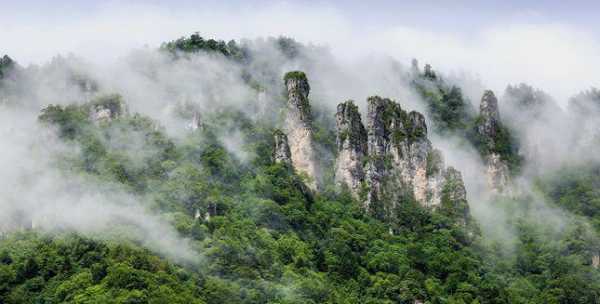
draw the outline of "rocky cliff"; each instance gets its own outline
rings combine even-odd
[[[280,130],[276,130],[274,133],[274,143],[273,158],[274,162],[279,163],[287,164],[292,165],[291,157],[291,153],[288,142],[287,136]]]
[[[466,200],[466,192],[460,174],[452,168],[445,169],[441,153],[433,148],[427,137],[427,128],[424,116],[417,112],[406,112],[395,101],[375,96],[368,99],[367,126],[365,131],[356,107],[351,101],[340,104],[336,115],[338,139],[338,156],[336,166],[336,179],[342,183],[346,183],[356,196],[361,184],[366,186],[364,208],[373,213],[383,215],[390,214],[402,196],[408,195],[425,207],[436,208],[441,205],[444,195],[450,200]]]
[[[185,129],[191,131],[202,130],[204,127],[201,114],[199,110],[194,110],[191,117],[185,126]]]
[[[498,140],[501,129],[500,117],[497,98],[490,89],[484,92],[480,105],[480,118],[477,127],[477,131],[486,146],[486,150],[489,151],[485,157],[487,181],[489,189],[494,193],[502,193],[506,190],[509,183],[510,175],[508,166],[499,153],[494,152],[498,150]]]
[[[308,178],[307,186],[314,191],[318,188],[320,177],[313,135],[311,111],[308,96],[310,88],[306,75],[303,72],[296,71],[285,74],[284,79],[288,97],[286,118],[285,121],[285,128],[291,153],[292,166],[299,172]]]
[[[102,96],[92,101],[89,106],[89,115],[91,120],[95,122],[108,122],[119,117],[123,116],[128,114],[128,109],[121,96],[117,95],[109,95],[105,96]]]
[[[358,108],[353,101],[347,101],[337,106],[337,111],[335,116],[336,120],[337,135],[336,140],[338,157],[337,158],[335,171],[336,183],[347,186],[355,197],[358,198],[362,187],[364,185],[365,177],[364,162],[368,153],[367,138],[367,132],[362,122]]]
[[[9,56],[5,55],[2,57],[0,57],[0,79],[2,79],[5,75],[7,73],[12,69],[15,67],[15,63]]]

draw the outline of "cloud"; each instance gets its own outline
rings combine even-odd
[[[2,138],[0,164],[3,169],[0,174],[0,233],[31,226],[44,232],[53,233],[64,231],[75,231],[92,237],[129,239],[140,243],[152,250],[183,264],[198,264],[202,256],[193,251],[190,241],[181,237],[168,221],[150,211],[140,202],[140,198],[121,190],[118,186],[87,179],[66,170],[60,170],[59,166],[66,155],[77,155],[77,148],[63,144],[51,131],[35,124],[36,116],[26,112],[4,108],[0,108],[0,137]]]
[[[392,43],[392,49],[397,49],[407,56],[418,56],[427,60],[442,70],[464,70],[478,73],[488,86],[496,90],[503,90],[507,84],[518,82],[526,82],[547,91],[558,99],[561,106],[566,106],[566,101],[569,96],[596,84],[594,72],[600,65],[600,60],[596,55],[600,49],[600,43],[594,36],[587,32],[567,26],[555,24],[506,24],[474,31],[470,37],[453,34],[443,34],[423,31],[416,29],[403,27],[390,30],[381,34],[380,40]]]
[[[292,69],[306,69],[312,88],[310,98],[316,107],[322,106],[331,114],[336,104],[347,99],[355,99],[364,112],[366,96],[375,94],[395,98],[408,110],[424,110],[424,104],[408,90],[405,81],[398,72],[403,70],[395,60],[406,63],[412,58],[431,63],[437,71],[458,76],[449,78],[465,88],[465,93],[477,105],[483,89],[492,88],[499,97],[508,84],[526,82],[549,93],[564,108],[569,96],[596,84],[594,75],[600,66],[600,41],[589,32],[571,25],[545,22],[515,22],[509,19],[466,31],[442,31],[399,21],[378,23],[372,19],[355,19],[344,13],[342,8],[329,5],[280,3],[262,4],[256,9],[242,3],[237,9],[224,4],[209,3],[193,9],[141,4],[125,4],[111,2],[88,12],[68,13],[62,19],[33,14],[26,18],[0,11],[0,28],[5,29],[2,33],[2,50],[24,64],[46,62],[58,53],[74,53],[88,61],[90,65],[58,61],[55,69],[73,67],[96,78],[105,92],[120,92],[132,109],[160,120],[170,130],[183,130],[183,122],[170,120],[169,104],[189,100],[203,110],[212,110],[214,105],[246,105],[257,96],[240,79],[240,68],[226,61],[200,55],[184,62],[174,63],[152,50],[163,42],[198,31],[204,36],[223,40],[285,35],[306,43],[312,43],[327,47],[306,50],[304,58],[289,62],[267,42],[254,42],[253,48],[257,50],[254,69],[263,69],[277,80],[269,90],[275,96],[283,74]],[[0,161],[21,166],[18,172],[7,171],[0,175],[3,180],[28,180],[33,191],[26,198],[36,217],[52,215],[60,225],[77,229],[100,231],[110,226],[116,215],[125,214],[125,218],[117,217],[139,228],[141,236],[166,235],[167,243],[150,248],[183,248],[183,253],[165,253],[186,256],[188,251],[184,242],[157,217],[144,211],[133,197],[124,194],[110,195],[94,187],[74,196],[62,190],[73,186],[87,188],[85,181],[58,183],[62,179],[47,162],[30,162],[37,157],[27,153],[28,140],[40,130],[30,129],[23,143],[16,143]],[[463,171],[474,214],[484,221],[499,214],[497,208],[487,206],[482,164],[477,152],[458,146],[454,140],[432,138],[435,144],[444,150],[448,163]],[[51,68],[41,67],[42,72],[28,83],[37,87],[32,97],[36,106],[73,101],[80,93],[59,89],[65,76],[53,74]],[[240,152],[243,139],[237,134],[222,141],[232,153]],[[35,197],[46,197],[46,193],[55,193],[56,208],[42,205]],[[536,128],[527,129],[529,135],[546,131],[543,124],[536,124]],[[15,189],[25,192],[24,185],[6,188],[6,193],[18,194]],[[548,162],[552,162],[557,150],[551,149]],[[73,212],[56,215],[59,207]],[[99,214],[98,218],[88,221],[86,215]],[[149,238],[149,242],[159,244],[165,240]],[[166,233],[152,233],[155,227]]]
[[[162,42],[198,31],[205,36],[226,39],[234,39],[286,35],[304,42],[330,46],[335,56],[341,58],[353,58],[375,53],[389,55],[407,63],[412,56],[431,63],[437,68],[447,71],[466,71],[480,76],[486,86],[496,90],[503,90],[508,83],[527,82],[550,93],[565,107],[567,97],[596,84],[594,73],[600,66],[600,60],[597,55],[600,48],[600,40],[589,31],[568,24],[550,23],[534,17],[530,24],[507,17],[503,20],[496,18],[493,24],[482,24],[481,28],[452,32],[410,24],[403,24],[402,19],[378,23],[373,18],[357,20],[341,7],[327,4],[294,4],[286,2],[261,3],[251,10],[249,4],[226,5],[212,2],[196,6],[167,6],[110,2],[85,12],[63,13],[63,18],[49,18],[58,11],[47,12],[43,15],[5,12],[0,14],[0,28],[7,29],[3,31],[3,52],[7,52],[23,63],[44,62],[56,54],[73,52],[91,60],[106,62],[125,55],[132,49],[145,46],[156,47]]]

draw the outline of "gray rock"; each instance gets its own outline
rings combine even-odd
[[[368,99],[367,129],[368,139],[368,158],[366,180],[368,191],[365,207],[370,210],[392,210],[400,195],[410,195],[424,207],[437,208],[440,204],[447,177],[441,152],[434,149],[427,137],[427,128],[424,116],[416,111],[408,113],[401,109],[400,105],[390,100],[375,96]],[[392,202],[392,206],[379,206],[386,200]]]
[[[487,170],[486,171],[488,188],[490,189],[493,194],[508,194],[510,179],[509,173],[509,169],[507,165],[501,158],[499,154],[495,153],[491,153],[491,154],[487,156],[486,161]]]
[[[291,154],[291,158],[294,169],[303,175],[307,177],[307,184],[310,189],[314,191],[318,189],[320,182],[320,173],[318,167],[318,161],[313,136],[311,112],[308,97],[310,89],[307,78],[303,72],[295,71],[286,74],[284,78],[288,95],[287,112],[285,122],[285,130],[287,134]]]
[[[125,104],[122,99],[120,95],[109,95],[105,96],[102,96],[91,102],[90,106],[89,115],[91,120],[95,122],[109,122],[115,119],[128,114],[128,110]]]
[[[478,133],[484,140],[490,150],[494,151],[497,137],[500,131],[501,125],[497,98],[491,90],[485,91],[480,104],[480,121],[477,127]],[[510,174],[508,166],[501,158],[499,154],[491,151],[485,158],[485,162],[487,167],[486,171],[488,187],[493,194],[501,194],[508,190],[508,186],[510,182]]]
[[[361,188],[365,180],[364,160],[367,155],[367,134],[361,119],[358,107],[350,100],[337,105],[336,122],[337,136],[336,140],[338,156],[336,161],[335,178],[338,185],[346,185],[357,199]]]
[[[481,120],[478,126],[478,133],[488,139],[488,145],[492,145],[490,148],[493,148],[493,139],[495,138],[499,130],[500,116],[498,108],[498,103],[497,99],[494,94],[491,90],[486,90],[481,100],[480,107],[480,116]]]
[[[273,154],[273,158],[274,162],[278,163],[282,163],[291,165],[292,161],[291,160],[291,154],[288,142],[287,136],[281,130],[276,130],[274,133],[274,138],[275,144]]]

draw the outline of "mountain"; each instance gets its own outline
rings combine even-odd
[[[286,37],[228,42],[193,35],[165,43],[157,50],[138,50],[114,67],[92,67],[76,57],[58,58],[39,68],[0,63],[0,135],[4,140],[0,177],[0,303],[596,303],[600,297],[600,225],[599,162],[594,156],[595,141],[579,127],[594,120],[594,91],[573,98],[572,105],[564,113],[548,95],[527,85],[510,86],[499,100],[491,90],[481,90],[475,104],[463,94],[463,84],[426,64],[422,72],[415,59],[409,68],[396,61],[370,62],[376,72],[350,70],[326,49],[302,44]],[[391,80],[391,89],[378,85]]]

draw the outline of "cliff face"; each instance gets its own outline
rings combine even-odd
[[[14,68],[15,64],[15,63],[9,56],[5,55],[2,57],[0,57],[0,79],[2,79],[5,75],[7,73],[12,69]]]
[[[335,172],[336,183],[340,185],[347,185],[354,196],[358,198],[362,186],[365,180],[364,160],[367,155],[367,134],[363,124],[361,118],[358,108],[352,101],[347,101],[337,106],[336,118],[337,138],[336,138],[338,157],[337,158]]]
[[[423,115],[415,111],[408,113],[401,109],[400,105],[388,99],[382,99],[378,97],[370,97],[368,103],[369,151],[372,160],[369,166],[372,187],[369,199],[369,205],[383,197],[391,197],[394,202],[394,196],[401,194],[413,195],[420,204],[426,207],[439,206],[444,182],[442,169],[443,163],[440,153],[432,148],[431,144],[427,137],[427,129]],[[384,193],[388,186],[381,183],[386,179],[386,183],[399,186],[400,191]]]
[[[491,90],[486,90],[483,95],[480,104],[480,115],[481,119],[480,123],[477,128],[479,133],[483,136],[491,139],[495,138],[498,132],[500,123],[500,118],[497,98]],[[488,141],[488,145],[492,145],[494,141]]]
[[[336,167],[337,180],[348,185],[356,196],[358,190],[355,186],[365,184],[367,191],[364,206],[369,212],[390,214],[399,198],[404,195],[411,196],[424,207],[433,208],[440,206],[444,193],[452,200],[466,199],[466,194],[460,173],[453,169],[445,170],[441,153],[433,148],[427,137],[427,127],[423,115],[417,112],[408,113],[393,101],[375,96],[368,99],[367,127],[364,131],[357,108],[350,102],[339,104],[337,113],[338,155]],[[447,187],[451,181],[452,187]]]
[[[307,78],[303,72],[288,72],[284,78],[288,96],[287,111],[285,122],[285,128],[291,153],[291,158],[293,166],[297,171],[305,175],[309,178],[308,185],[311,190],[317,190],[320,177],[318,169],[318,165],[313,137],[312,122],[311,111],[308,96],[310,89]]]
[[[355,198],[363,200],[363,208],[369,212],[383,217],[391,216],[398,202],[404,197],[411,197],[423,206],[429,208],[439,208],[444,201],[456,202],[466,206],[466,192],[460,173],[452,168],[445,168],[441,152],[433,148],[427,136],[427,128],[424,116],[417,112],[408,112],[402,109],[399,104],[389,99],[376,96],[368,98],[368,112],[366,116],[366,128],[363,123],[357,106],[350,100],[338,105],[336,115],[337,143],[337,156],[335,168],[335,180],[338,185],[347,187]],[[318,161],[313,136],[311,113],[308,97],[310,88],[303,72],[290,72],[284,77],[288,98],[285,125],[285,133],[279,131],[274,134],[275,143],[273,158],[275,162],[289,163],[297,171],[309,177],[308,187],[314,191],[318,189],[319,179]]]
[[[499,134],[501,125],[497,99],[491,90],[485,91],[480,104],[480,121],[477,127],[477,131],[491,152],[485,158],[487,169],[486,173],[488,186],[493,193],[502,193],[506,190],[509,183],[509,169],[507,164],[501,159],[501,155],[493,151],[496,149],[496,140]]]
[[[493,193],[498,194],[504,193],[508,188],[510,182],[509,175],[509,169],[506,163],[501,159],[499,154],[495,153],[492,153],[486,157],[486,167],[487,183],[488,187]]]
[[[108,122],[119,117],[129,114],[127,107],[119,95],[109,95],[107,96],[103,96],[91,102],[90,106],[89,115],[91,120],[95,122]]]
[[[185,126],[185,130],[186,129],[190,131],[202,130],[204,126],[202,121],[202,117],[199,111],[195,110],[194,111],[191,118]]]
[[[288,142],[287,136],[280,130],[276,130],[274,134],[274,140],[275,144],[274,148],[273,157],[274,162],[286,164],[291,165],[292,161],[291,160],[291,153]]]

